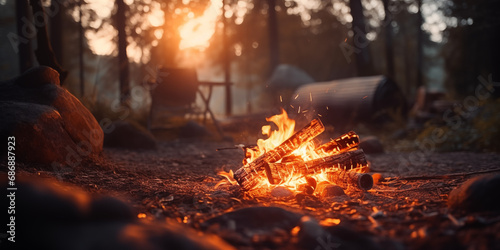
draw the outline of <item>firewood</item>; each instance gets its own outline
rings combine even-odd
[[[327,175],[328,180],[343,188],[347,188],[351,186],[361,190],[366,191],[373,187],[373,180],[370,174],[363,173],[359,173],[354,170],[344,171],[340,170],[338,171],[328,172]]]
[[[279,163],[269,163],[270,170],[273,174],[273,179],[283,179],[291,173],[298,173],[304,175],[309,175],[321,172],[322,170],[326,170],[333,168],[345,171],[353,169],[357,169],[368,165],[364,153],[362,149],[357,149],[359,150],[350,151],[321,158],[304,162],[302,161],[289,162]]]
[[[335,139],[316,148],[315,151],[316,153],[320,153],[335,154],[347,151],[358,147],[360,141],[359,140],[359,136],[353,131],[351,131]]]
[[[237,170],[233,175],[236,180],[244,190],[249,190],[257,184],[260,175],[263,170],[265,170],[270,183],[274,185],[274,180],[268,164],[273,163],[290,154],[298,148],[323,132],[325,128],[319,119],[314,119],[306,126],[294,134],[274,149],[263,154],[253,161]]]
[[[314,174],[319,172],[324,169],[330,168],[334,168],[345,171],[362,167],[368,165],[366,160],[365,155],[362,149],[357,149],[359,150],[350,151],[313,160],[304,163],[306,171],[306,174]]]

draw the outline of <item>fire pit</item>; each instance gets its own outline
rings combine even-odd
[[[319,182],[324,186],[329,184],[339,186],[343,188],[352,188],[363,191],[367,191],[373,187],[373,180],[371,175],[364,173],[369,168],[363,150],[359,148],[359,136],[352,131],[321,145],[315,138],[326,129],[319,118],[314,119],[306,126],[294,133],[295,121],[289,118],[283,109],[281,114],[270,117],[267,121],[274,123],[279,129],[272,131],[270,125],[264,125],[261,132],[269,138],[265,139],[259,139],[256,146],[244,147],[245,155],[243,166],[233,173],[222,171],[220,175],[226,177],[220,184],[228,183],[241,186],[242,190],[249,192],[256,190],[271,190],[278,187],[289,190],[295,193],[301,193],[314,194],[316,190],[324,190],[324,188],[317,188]]]

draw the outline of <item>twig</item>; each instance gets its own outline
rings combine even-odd
[[[431,175],[433,176],[425,175],[418,176],[398,177],[392,177],[386,178],[383,182],[391,181],[396,180],[405,180],[409,181],[414,180],[419,180],[440,179],[450,179],[460,177],[464,177],[472,175],[482,174],[496,172],[500,172],[500,168],[496,168],[494,169],[484,170],[471,172],[442,175]]]
[[[232,147],[227,147],[221,148],[217,148],[216,151],[227,150],[237,149],[241,149],[245,150],[247,148],[252,148],[258,146],[256,145],[249,145],[239,144]]]

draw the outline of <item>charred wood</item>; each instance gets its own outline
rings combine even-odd
[[[265,170],[268,179],[271,184],[274,184],[274,180],[268,163],[273,163],[292,153],[293,151],[322,133],[325,129],[322,123],[319,119],[314,119],[306,126],[297,132],[274,149],[263,154],[253,161],[237,170],[233,176],[244,190],[248,190],[256,185],[263,170]]]
[[[373,179],[370,174],[363,173],[359,173],[353,169],[348,171],[336,171],[327,173],[328,180],[343,188],[348,188],[349,186],[365,191],[370,190],[373,186]]]
[[[354,148],[357,148],[360,142],[359,137],[354,131],[351,131],[331,141],[320,146],[315,149],[315,152],[319,154],[320,153],[334,154],[344,152],[350,150]]]
[[[361,168],[367,166],[365,155],[362,149],[357,149],[359,150],[350,151],[321,158],[304,162],[300,161],[279,163],[269,163],[270,170],[273,174],[273,179],[283,179],[292,173],[298,173],[304,175],[309,175],[321,172],[322,170],[335,169],[344,171]]]

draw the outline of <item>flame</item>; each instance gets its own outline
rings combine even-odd
[[[217,183],[215,187],[216,188],[221,185],[226,184],[236,185],[238,184],[236,180],[234,179],[234,175],[232,170],[228,171],[230,172],[221,171],[217,174],[220,176],[224,177],[225,179],[222,180]]]
[[[248,164],[266,152],[273,149],[281,144],[287,139],[293,135],[295,128],[295,121],[289,118],[285,110],[282,109],[281,113],[265,119],[275,124],[278,130],[272,130],[272,125],[266,125],[262,127],[262,134],[269,137],[266,139],[258,139],[256,147],[246,149],[246,155],[243,161],[244,165]],[[276,184],[270,184],[266,176],[263,173],[258,184],[252,189],[269,188],[276,186],[283,186],[295,192],[300,191],[301,187],[307,183],[306,177],[296,171],[292,166],[284,176],[280,176],[280,183]],[[322,148],[317,146],[314,140],[306,143],[294,151],[289,157],[297,160],[308,161],[328,156],[333,154],[342,153],[338,147],[331,149],[327,152]],[[321,171],[313,175],[308,175],[318,183],[325,181],[330,182],[327,175],[328,172],[337,171],[338,169],[332,166],[330,169]],[[222,171],[218,174],[226,178],[218,183],[216,187],[222,184],[238,184],[233,177],[233,171],[228,172]],[[362,166],[355,166],[360,170]],[[283,159],[277,162],[280,163]]]
[[[181,39],[181,41],[179,45],[179,49],[183,50],[189,48],[197,48],[203,50],[207,48],[210,44],[210,40],[215,32],[216,26],[216,22],[219,15],[221,15],[222,1],[220,0],[212,0],[201,16],[195,18],[191,18],[188,22],[178,28]]]

